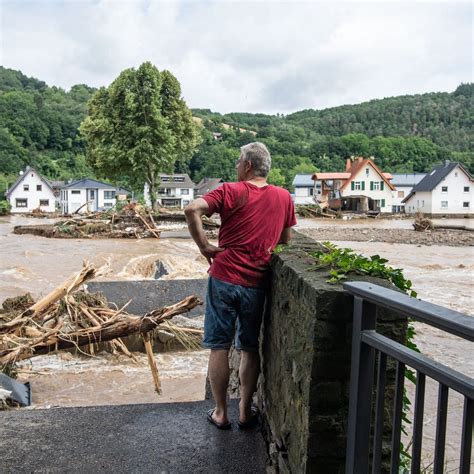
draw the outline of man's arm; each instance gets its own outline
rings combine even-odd
[[[288,244],[291,238],[291,227],[286,227],[288,228],[283,229],[278,243],[281,244]]]
[[[190,203],[185,209],[185,214],[188,226],[188,228],[193,239],[197,245],[201,253],[207,260],[210,265],[212,264],[212,259],[215,258],[216,254],[224,250],[209,243],[202,226],[202,216],[209,212],[209,206],[206,200],[198,198]]]

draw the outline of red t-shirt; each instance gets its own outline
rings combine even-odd
[[[271,257],[271,253],[278,243],[283,230],[296,224],[293,202],[289,193],[284,189],[271,185],[259,187],[247,182],[225,183],[215,190],[203,196],[210,208],[208,215],[219,213],[221,218],[218,245],[226,250],[218,253],[209,270],[210,275],[223,281],[248,287],[261,287]]]

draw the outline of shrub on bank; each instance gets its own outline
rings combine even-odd
[[[1,200],[3,201],[0,201],[0,215],[5,215],[9,214],[11,210],[11,206],[9,202],[5,200]]]

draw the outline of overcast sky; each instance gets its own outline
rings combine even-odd
[[[454,90],[459,82],[472,82],[472,7],[470,2],[461,3],[449,1],[434,2],[274,2],[141,1],[93,0],[55,1],[1,0],[1,27],[0,62],[3,66],[20,70],[25,74],[67,89],[80,82],[96,87],[107,85],[125,68],[136,67],[148,59],[160,69],[168,69],[181,81],[183,95],[189,106],[207,108],[223,113],[234,111],[286,113],[307,108],[321,108],[404,94]]]

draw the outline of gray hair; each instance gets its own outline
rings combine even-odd
[[[253,142],[240,147],[241,153],[241,158],[245,161],[251,162],[253,173],[254,171],[255,176],[263,177],[267,177],[269,173],[271,166],[271,158],[270,153],[266,146],[262,143],[258,142]]]

